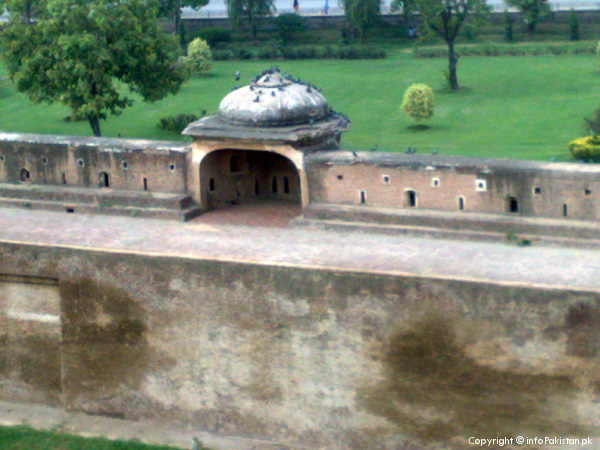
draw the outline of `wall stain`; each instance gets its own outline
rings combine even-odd
[[[432,315],[391,334],[382,348],[383,377],[380,382],[360,389],[356,397],[359,406],[396,424],[404,434],[426,441],[447,441],[458,436],[497,437],[515,437],[517,433],[535,435],[588,436],[593,434],[592,430],[577,423],[577,415],[572,401],[577,390],[572,379],[567,376],[540,374],[514,373],[482,365],[467,355],[466,346],[457,339],[457,322],[446,317]]]

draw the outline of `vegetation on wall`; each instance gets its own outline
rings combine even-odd
[[[504,0],[507,5],[519,9],[522,15],[528,34],[533,35],[535,32],[537,26],[550,12],[550,8],[548,0]]]
[[[255,42],[257,40],[258,30],[260,20],[266,17],[271,16],[274,10],[274,0],[225,0],[227,4],[228,15],[233,25],[237,27],[248,26],[251,31],[252,38]]]
[[[292,41],[295,35],[305,30],[306,26],[306,18],[298,14],[287,13],[279,15],[276,20],[276,24],[279,36],[283,45],[289,45]]]
[[[364,42],[368,30],[373,27],[379,18],[381,5],[381,0],[340,0],[340,4],[344,9],[346,21],[356,31],[361,43]]]

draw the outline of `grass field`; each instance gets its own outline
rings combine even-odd
[[[442,154],[545,160],[554,157],[558,160],[570,160],[566,146],[569,141],[583,134],[583,118],[600,106],[600,71],[597,58],[588,55],[513,57],[463,57],[459,63],[459,82],[464,88],[457,93],[442,89],[444,71],[448,62],[442,58],[428,59],[413,58],[408,48],[388,48],[388,59],[352,61],[330,60],[277,61],[282,71],[318,85],[333,108],[348,115],[352,121],[351,128],[342,138],[343,149],[366,150],[377,144],[382,151],[404,151],[408,146],[415,147],[422,153],[437,149]],[[159,130],[156,125],[159,117],[207,110],[209,114],[216,113],[220,100],[237,84],[242,84],[275,62],[253,60],[216,62],[211,74],[190,80],[177,95],[153,104],[138,101],[120,116],[111,118],[101,123],[103,135],[157,139],[182,139],[182,137]],[[79,135],[92,135],[88,123],[66,123],[61,119],[69,114],[66,108],[56,105],[35,105],[12,88],[4,70],[0,68],[0,131]],[[413,124],[399,109],[405,89],[414,82],[422,82],[434,87],[436,96],[436,111],[428,130],[416,131],[408,127]],[[237,69],[242,72],[242,80],[236,83],[232,75]]]
[[[176,450],[176,447],[160,446],[150,446],[134,441],[115,441],[102,438],[82,438],[67,434],[44,431],[39,431],[23,426],[15,427],[0,427],[0,450]]]

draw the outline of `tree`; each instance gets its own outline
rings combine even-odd
[[[410,13],[415,12],[419,13],[428,31],[443,38],[448,46],[448,58],[449,62],[448,77],[448,81],[451,89],[456,91],[459,87],[457,77],[457,66],[458,58],[455,52],[455,41],[459,33],[461,27],[470,16],[477,25],[481,21],[489,14],[489,8],[485,0],[394,0],[393,7],[398,8],[401,4]]]
[[[361,42],[363,42],[367,32],[376,22],[380,14],[381,0],[340,0],[340,4],[344,9],[347,22],[358,31],[358,34]]]
[[[257,40],[258,23],[261,18],[272,15],[274,8],[274,0],[226,0],[229,18],[235,26],[240,26],[245,23],[250,27],[253,39]]]
[[[405,93],[401,107],[402,111],[418,122],[433,117],[435,104],[433,91],[430,87],[424,84],[414,84],[409,87]]]
[[[294,34],[304,30],[305,28],[306,19],[298,14],[288,13],[286,14],[282,14],[278,16],[276,21],[278,33],[283,45],[288,45],[292,41]]]
[[[32,24],[34,20],[45,7],[45,0],[0,0],[0,13],[6,9],[11,13],[13,20],[18,20],[19,18],[27,24]]]
[[[528,34],[532,35],[535,33],[535,29],[537,25],[543,18],[549,14],[550,10],[548,0],[504,0],[507,5],[518,9],[522,12],[523,19],[527,27]]]
[[[173,34],[176,34],[180,32],[181,8],[184,7],[199,8],[205,6],[209,3],[209,0],[160,0],[160,13],[164,15],[170,16],[173,18],[173,22],[174,28]]]
[[[48,7],[34,27],[13,21],[0,35],[0,50],[10,76],[19,91],[27,94],[33,102],[61,103],[69,107],[74,116],[88,120],[95,136],[100,136],[100,120],[106,119],[108,114],[117,115],[125,108],[132,105],[133,100],[124,94],[120,84],[124,85],[147,101],[155,101],[177,91],[185,77],[182,69],[176,64],[179,49],[174,37],[164,34],[156,22],[157,4],[149,0],[123,0],[116,2],[109,0],[48,0]]]

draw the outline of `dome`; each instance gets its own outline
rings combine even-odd
[[[268,70],[248,86],[237,89],[226,96],[221,102],[218,113],[219,118],[231,124],[255,127],[271,127],[307,124],[323,119],[328,116],[329,112],[327,101],[314,87],[281,76],[277,70]]]

